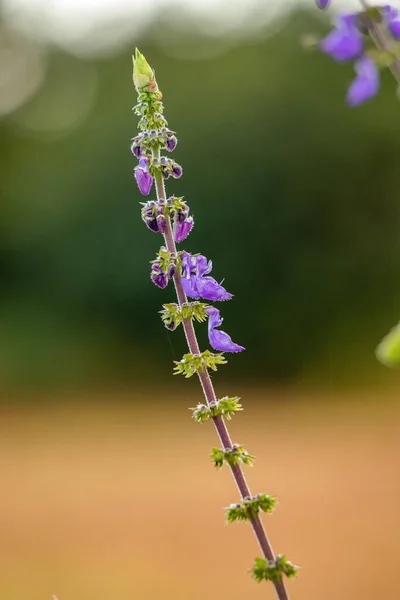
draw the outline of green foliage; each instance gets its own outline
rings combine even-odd
[[[232,523],[236,521],[240,522],[243,521],[248,521],[257,516],[260,510],[266,513],[272,513],[276,506],[277,502],[276,497],[265,494],[259,494],[253,497],[247,497],[240,503],[232,504],[226,508],[226,515],[228,523]]]
[[[242,445],[233,444],[232,448],[223,449],[219,448],[212,448],[210,456],[211,460],[216,468],[221,468],[225,462],[232,467],[242,464],[252,466],[255,457],[249,454]]]
[[[193,419],[197,422],[203,422],[211,418],[218,417],[222,417],[228,420],[230,420],[235,413],[243,410],[242,406],[240,403],[240,398],[236,397],[228,398],[230,397],[225,397],[214,403],[212,403],[208,406],[199,403],[196,408],[190,408],[193,412]]]
[[[202,372],[204,368],[210,369],[216,372],[217,368],[217,365],[226,364],[226,360],[223,353],[214,354],[207,350],[198,355],[191,354],[189,353],[184,355],[181,361],[175,361],[174,374],[182,374],[187,378],[191,377],[197,372]]]
[[[398,323],[383,339],[378,346],[376,350],[376,355],[379,361],[385,365],[391,367],[396,367],[400,365],[400,323]]]
[[[253,577],[258,583],[264,580],[276,583],[282,580],[282,574],[289,578],[293,578],[297,573],[298,567],[294,565],[283,555],[277,555],[275,561],[268,561],[264,558],[256,558],[251,571]]]

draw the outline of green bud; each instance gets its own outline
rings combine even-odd
[[[398,323],[383,339],[378,346],[376,350],[376,355],[378,360],[385,365],[389,367],[395,367],[400,366],[400,323]]]
[[[133,62],[133,82],[137,90],[141,88],[146,87],[152,80],[154,76],[153,71],[143,55],[140,52],[136,47],[135,52],[135,56],[132,56]]]

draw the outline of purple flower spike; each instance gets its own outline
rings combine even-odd
[[[170,152],[171,152],[176,148],[177,144],[177,140],[176,136],[170,133],[168,133],[166,139],[166,149]]]
[[[326,9],[330,4],[330,0],[316,0],[317,7],[321,9]]]
[[[206,310],[209,315],[208,328],[208,335],[211,346],[216,350],[223,352],[239,352],[245,349],[245,348],[233,342],[230,336],[225,332],[215,329],[222,324],[223,320],[220,316],[220,311],[214,307],[210,307]]]
[[[400,22],[399,11],[395,8],[388,5],[383,8],[383,12],[387,27],[389,31],[394,39],[399,40],[400,38]]]
[[[357,75],[350,86],[347,94],[346,101],[351,106],[356,106],[370,99],[376,95],[379,90],[380,85],[379,72],[375,63],[369,56],[363,56],[360,60],[355,63],[355,68]]]
[[[357,23],[355,15],[350,14],[339,16],[334,30],[326,37],[322,40],[321,45],[322,51],[330,55],[335,60],[340,62],[354,59],[359,57],[363,51],[363,39],[357,27]]]
[[[168,282],[168,277],[167,275],[157,263],[153,263],[152,268],[151,275],[151,279],[155,285],[162,289],[163,289],[167,286]]]
[[[174,233],[174,237],[176,242],[182,242],[188,236],[192,229],[194,224],[194,221],[192,217],[188,217],[184,222],[177,222],[175,228]]]
[[[207,276],[212,270],[212,263],[202,255],[192,256],[185,251],[182,255],[182,267],[183,271],[181,280],[184,290],[188,296],[196,299],[201,298],[212,301],[223,301],[231,299],[233,295],[226,291],[214,278]]]
[[[146,157],[142,156],[139,161],[139,165],[135,169],[135,176],[140,192],[144,195],[149,195],[152,187],[153,182],[153,178],[149,172],[148,161],[150,160]]]

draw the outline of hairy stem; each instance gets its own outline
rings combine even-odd
[[[251,518],[251,524],[260,547],[265,558],[270,561],[275,560],[275,555],[261,520],[258,516]],[[205,367],[198,375],[207,404],[217,401],[212,381],[208,371]],[[191,319],[183,319],[183,326],[189,350],[193,354],[200,354],[200,351],[194,327]],[[240,493],[242,499],[252,495],[242,470],[239,465],[231,466],[231,471]],[[222,445],[224,449],[232,448],[232,442],[225,422],[222,417],[213,417],[214,425]],[[187,297],[182,285],[180,273],[177,271],[173,277],[178,300],[180,307],[187,302]],[[170,220],[168,217],[167,222],[167,227],[164,238],[167,249],[173,254],[177,253]],[[162,199],[166,199],[164,183],[163,179],[161,175],[157,175],[155,179],[157,195],[158,200]],[[279,600],[289,600],[289,596],[282,580],[274,584],[277,596]],[[155,158],[159,158],[159,151],[154,150],[153,154]]]
[[[369,28],[369,31],[371,38],[379,50],[382,50],[391,53],[390,42],[387,37],[384,29],[378,22],[372,21]],[[396,58],[390,68],[390,69],[396,80],[400,83],[400,59]],[[369,4],[368,0],[360,0],[361,5],[365,11],[371,8]]]

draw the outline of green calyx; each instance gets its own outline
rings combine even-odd
[[[184,319],[194,321],[203,322],[208,318],[208,314],[206,311],[209,305],[198,302],[183,304],[182,307],[175,303],[164,304],[162,310],[160,311],[162,320],[167,329],[173,331],[181,324]]]
[[[190,408],[193,412],[192,416],[195,421],[201,423],[211,418],[220,417],[230,420],[235,413],[243,410],[242,406],[240,403],[240,398],[236,397],[225,397],[207,406],[203,404],[199,404],[194,408]]]
[[[255,457],[251,455],[245,450],[244,446],[237,444],[235,444],[230,448],[223,449],[219,448],[212,448],[210,456],[211,460],[216,468],[222,468],[225,461],[230,467],[234,467],[241,464],[252,466]]]
[[[170,266],[173,265],[177,269],[181,269],[181,259],[179,255],[175,255],[170,252],[166,247],[161,247],[158,253],[157,252],[157,257],[155,261],[151,261],[151,263],[156,263],[162,268],[165,273],[167,273]]]
[[[271,514],[276,507],[277,501],[276,497],[265,494],[259,494],[253,497],[247,497],[240,503],[232,504],[225,509],[228,523],[249,521],[250,520],[257,516],[260,510],[265,513]]]
[[[268,561],[264,558],[256,558],[253,566],[250,571],[255,581],[260,582],[264,580],[274,582],[272,583],[277,583],[281,581],[283,575],[289,578],[293,578],[297,573],[299,567],[294,565],[283,555],[277,555],[274,561]]]
[[[198,355],[192,354],[185,354],[181,360],[182,361],[175,361],[174,374],[183,374],[187,378],[191,377],[197,372],[202,372],[205,368],[215,371],[217,370],[217,365],[226,364],[226,360],[223,354],[224,353],[214,354],[207,350]]]

